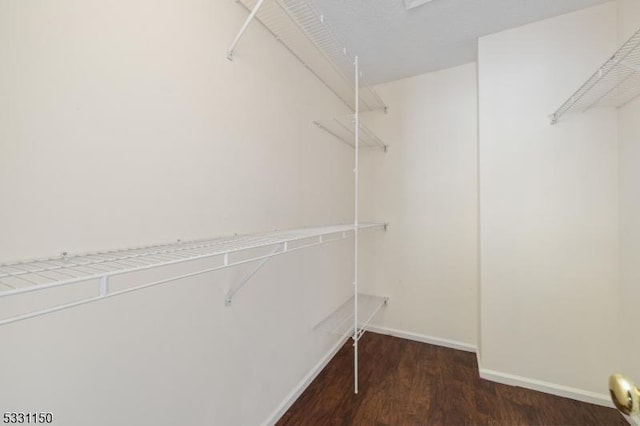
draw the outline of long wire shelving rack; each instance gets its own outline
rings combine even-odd
[[[317,126],[333,136],[342,142],[354,148],[355,148],[355,134],[354,129],[353,116],[349,116],[337,117],[332,119],[314,122]],[[377,136],[366,126],[360,122],[359,145],[363,148],[386,151],[388,150],[388,145]]]
[[[571,97],[564,102],[558,110],[551,115],[551,123],[555,125],[564,114],[575,112],[583,112],[593,107],[604,106],[619,107],[623,106],[640,95],[640,28],[629,40],[622,45],[618,51],[595,72]]]
[[[227,55],[229,59],[233,59],[235,50],[247,27],[254,18],[264,25],[293,55],[347,105],[351,110],[355,110],[354,80],[351,71],[355,58],[339,40],[326,22],[324,16],[315,6],[311,0],[236,0],[250,11],[252,11],[228,50]],[[359,105],[360,111],[386,110],[387,106],[373,89],[365,84],[359,88]]]
[[[360,230],[384,229],[385,224],[361,223],[355,228],[353,224],[294,229],[258,234],[236,236],[152,246],[140,248],[102,252],[5,264],[0,265],[0,299],[30,293],[79,284],[86,285],[95,285],[95,294],[81,299],[59,303],[53,306],[0,319],[1,325],[36,317],[115,296],[235,266],[251,263],[257,264],[254,269],[228,290],[225,301],[228,306],[236,292],[272,257],[326,243],[352,237]],[[160,280],[136,284],[131,287],[115,291],[109,290],[109,281],[112,277],[195,261],[204,259],[218,259],[217,263],[185,274],[173,275]]]

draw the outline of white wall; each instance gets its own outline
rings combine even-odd
[[[91,0],[29,1],[0,0],[0,261],[134,246],[283,228],[352,221],[352,151],[319,131],[311,121],[347,112],[344,106],[262,27],[252,24],[232,63],[226,59],[226,49],[248,13],[232,1],[150,1],[108,2]],[[331,244],[274,259],[237,296],[232,308],[223,308],[223,297],[229,283],[241,276],[242,270],[228,271],[140,292],[0,328],[0,409],[53,412],[57,425],[246,425],[264,422],[274,409],[336,341],[311,328],[351,293],[351,242]]]
[[[640,120],[640,98],[619,109],[620,171],[620,230],[621,278],[621,316],[619,328],[623,330],[635,323],[640,302],[640,293],[638,289],[640,281],[640,192],[637,187],[640,180]],[[619,44],[623,43],[640,28],[640,2],[636,0],[618,0],[619,18]],[[622,371],[640,382],[640,364],[637,357],[640,352],[640,340],[634,334],[623,331],[621,335],[621,344],[619,348],[622,358]]]
[[[562,385],[571,395],[608,403],[607,377],[619,364],[616,351],[618,302],[618,124],[615,110],[596,110],[566,117],[556,126],[549,126],[548,116],[615,51],[617,44],[617,3],[607,4],[481,38],[479,42],[479,122],[481,257],[481,366],[497,380],[515,379],[560,393]]]
[[[619,11],[613,3],[482,38],[478,68],[473,64],[385,84],[378,90],[390,107],[389,114],[363,117],[390,145],[390,152],[362,154],[362,218],[391,223],[388,232],[363,236],[362,290],[392,297],[377,326],[468,348],[482,343],[481,362],[485,371],[567,386],[598,398],[606,393],[606,376],[618,368],[618,307],[623,304],[622,322],[632,325],[637,304],[639,205],[634,185],[637,181],[638,102],[616,111],[592,111],[549,126],[547,116],[618,46],[618,13],[621,42],[638,23],[638,1],[619,0]],[[224,52],[247,13],[234,2],[136,0],[125,4],[75,0],[23,2],[0,0],[0,232],[0,261],[5,261],[204,237],[352,220],[352,151],[314,127],[311,121],[346,113],[346,108],[259,25],[251,26],[232,63]],[[154,289],[0,328],[0,384],[2,410],[50,411],[61,425],[156,424],[256,424],[264,421],[336,340],[311,328],[350,294],[352,247],[346,241],[273,259],[238,295],[231,308],[223,308],[224,292],[244,271],[233,270]],[[478,154],[480,166],[481,296],[478,292]],[[635,355],[621,361],[627,373],[640,377]],[[482,342],[476,341],[478,296]]]
[[[388,153],[371,152],[363,154],[362,204],[363,216],[391,223],[381,243],[363,245],[372,259],[363,262],[362,281],[365,290],[391,297],[390,303],[378,320],[376,325],[411,334],[416,338],[436,338],[472,348],[476,345],[477,291],[477,105],[476,64],[467,65],[380,85],[377,89],[389,107],[389,114],[364,117],[376,133],[390,145]]]

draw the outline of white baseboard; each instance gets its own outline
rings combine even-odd
[[[613,404],[610,399],[609,395],[592,392],[547,382],[486,369],[482,367],[480,358],[476,347],[472,345],[450,340],[382,327],[370,326],[369,331],[378,333],[449,348],[476,353],[479,369],[480,377],[487,380],[508,385],[521,387],[563,397],[607,407],[614,408]],[[625,416],[630,423],[635,426],[640,426],[640,417],[632,417]]]
[[[277,408],[271,413],[266,421],[261,425],[266,426],[276,425],[275,424],[286,412],[300,396],[317,376],[338,352],[349,338],[349,336],[345,336],[344,338],[340,339],[310,371],[303,378],[296,386],[285,398]]]
[[[598,405],[607,407],[614,408],[613,404],[610,399],[609,395],[592,392],[557,384],[505,373],[479,367],[480,377],[487,380],[508,385],[521,387],[571,399]]]
[[[508,385],[521,387],[563,397],[607,407],[614,408],[613,404],[610,399],[609,395],[592,392],[570,387],[500,372],[483,368],[480,357],[475,346],[468,344],[446,339],[423,335],[384,327],[370,326],[367,330],[373,332],[425,343],[464,351],[476,353],[479,369],[480,377],[487,380]],[[640,426],[640,417],[631,417],[625,416],[632,426]]]
[[[633,426],[640,426],[640,416],[632,416],[634,417],[628,416],[623,414],[623,415],[629,424]]]
[[[367,329],[372,332],[380,334],[389,335],[396,337],[419,342],[455,349],[468,352],[476,353],[477,349],[474,345],[464,343],[447,339],[439,338],[390,328],[375,326],[369,326]]]

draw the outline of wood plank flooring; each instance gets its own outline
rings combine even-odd
[[[277,425],[354,425],[373,426],[394,425],[532,425],[627,426],[627,422],[616,410],[520,388],[503,385],[480,379],[475,354],[440,347],[367,332],[360,341],[360,394],[353,395],[353,353],[351,342],[347,343],[281,419]]]

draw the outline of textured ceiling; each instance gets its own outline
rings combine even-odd
[[[366,71],[367,84],[376,84],[446,68],[474,61],[477,57],[477,39],[482,36],[602,3],[610,0],[434,0],[410,10],[405,9],[403,0],[313,0],[316,5],[323,13],[336,36],[354,53],[358,54],[362,67]]]

